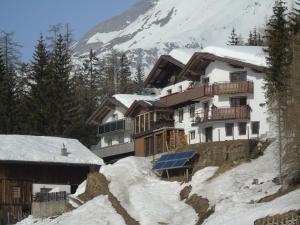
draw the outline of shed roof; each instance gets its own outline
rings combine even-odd
[[[11,162],[9,161],[20,162],[26,162],[46,164],[48,163],[55,164],[61,164],[100,165],[104,164],[102,159],[95,155],[87,148],[76,139],[72,139],[56,137],[42,136],[16,135],[0,135],[0,161]],[[67,150],[67,156],[62,156],[61,151],[64,145]]]

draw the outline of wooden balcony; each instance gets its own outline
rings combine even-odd
[[[252,81],[240,81],[238,82],[233,82],[219,83],[213,84],[213,91],[214,95],[221,95],[232,94],[249,93],[253,93],[254,89],[254,86]]]
[[[183,92],[179,92],[169,95],[162,97],[161,97],[159,101],[164,104],[170,107],[173,106],[180,105],[189,102],[193,101],[198,100],[201,98],[206,97],[213,96],[213,91],[212,86],[207,86],[200,86],[188,89]]]
[[[216,108],[218,107],[213,108],[210,112],[202,113],[196,113],[195,119],[192,121],[194,126],[195,125],[202,123],[214,121],[231,120],[243,119],[248,120],[250,119],[251,112],[251,108],[248,106],[242,106],[240,107],[228,107]]]
[[[252,81],[238,81],[240,82],[236,82],[216,83],[211,85],[199,86],[188,89],[183,92],[179,92],[169,95],[160,98],[160,102],[170,107],[184,104],[189,103],[193,101],[200,100],[205,97],[210,97],[216,95],[236,94],[253,93],[254,89],[254,86]]]
[[[212,120],[222,120],[241,119],[250,119],[250,116],[251,110],[249,106],[244,106],[240,107],[236,107],[220,108],[216,108],[212,109]]]

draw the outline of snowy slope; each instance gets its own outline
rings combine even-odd
[[[200,46],[217,45],[224,45],[227,41],[232,28],[235,27],[238,34],[241,34],[245,41],[248,37],[249,31],[255,27],[259,30],[263,29],[268,17],[272,14],[272,10],[275,0],[180,0],[143,0],[119,16],[99,24],[85,35],[74,47],[75,55],[85,54],[92,48],[101,54],[113,48],[128,52],[133,62],[141,58],[149,68],[161,54],[168,54],[172,49],[179,48],[199,48]],[[289,6],[294,0],[288,0]]]
[[[213,175],[218,168],[216,167],[207,167],[197,172],[189,183],[185,184],[163,181],[156,177],[151,170],[152,165],[144,158],[129,157],[121,160],[112,165],[105,165],[101,167],[101,171],[110,182],[109,187],[111,192],[117,197],[121,204],[133,218],[139,221],[141,225],[156,225],[164,223],[171,225],[195,225],[198,217],[193,209],[180,200],[179,195],[180,191],[187,185],[192,185],[192,190],[190,195],[195,194],[209,199],[210,207],[215,206],[215,212],[208,217],[203,224],[208,225],[253,225],[256,219],[272,215],[284,213],[294,209],[300,209],[300,188],[272,201],[265,203],[256,203],[259,199],[277,192],[280,187],[271,181],[278,176],[278,158],[277,143],[275,142],[268,147],[263,156],[250,162],[242,164],[231,170],[209,181],[206,180]],[[48,219],[44,220],[35,220],[31,217],[19,223],[18,225],[51,225],[56,224],[60,225],[67,224],[79,225],[84,224],[100,225],[113,224],[118,220],[120,224],[124,224],[118,214],[111,208],[111,204],[107,200],[106,196],[100,196],[81,206],[72,212],[64,214],[53,220]],[[258,179],[258,185],[253,184],[253,179]],[[84,187],[83,183],[80,188],[79,193]]]
[[[21,225],[79,225],[84,225],[82,224],[91,225],[126,225],[124,220],[115,210],[112,206],[107,196],[99,196],[90,201],[78,208],[73,211],[64,214],[54,219],[46,219],[42,220],[36,219],[31,216],[17,224]]]

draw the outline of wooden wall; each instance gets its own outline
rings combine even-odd
[[[7,216],[8,212],[10,216],[9,221],[11,223],[15,223],[19,221],[19,220],[23,218],[24,214],[28,214],[30,213],[32,198],[32,183],[27,181],[22,181],[10,180],[0,179],[0,197],[1,211],[2,209],[1,215],[3,216]],[[16,193],[16,190],[20,190],[18,191]]]
[[[144,144],[145,146],[144,141],[144,137],[140,137],[142,138],[138,138],[134,140],[135,144],[135,155],[139,157],[144,157],[145,153],[144,146],[145,148]]]
[[[30,181],[33,183],[58,184],[64,184],[77,185],[81,183],[82,181],[86,179],[87,175],[90,171],[90,167],[88,166],[51,165],[37,164],[23,164],[1,163],[0,161],[0,179],[24,180]]]

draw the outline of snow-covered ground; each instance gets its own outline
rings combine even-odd
[[[280,186],[272,182],[272,179],[278,176],[278,153],[276,149],[277,143],[274,142],[268,147],[263,156],[248,163],[244,163],[229,171],[211,180],[206,180],[213,175],[218,168],[216,167],[207,167],[197,172],[189,183],[183,184],[176,182],[169,182],[160,180],[151,170],[151,164],[144,158],[131,157],[123,159],[112,165],[106,165],[102,167],[100,172],[104,174],[110,182],[109,186],[110,190],[119,200],[121,204],[131,216],[143,225],[154,225],[160,222],[164,222],[170,225],[194,225],[198,219],[196,213],[191,207],[180,201],[179,194],[182,189],[189,184],[193,187],[190,195],[195,194],[209,199],[210,207],[215,206],[215,212],[203,223],[206,225],[253,225],[255,220],[266,216],[286,212],[293,209],[300,209],[300,189],[294,191],[270,202],[264,203],[255,203],[261,198],[277,192]],[[30,217],[17,225],[31,225],[73,224],[71,225],[88,224],[102,225],[111,224],[124,224],[123,219],[115,212],[106,196],[100,196],[88,202],[69,213],[67,213],[53,220],[37,220]],[[258,184],[253,184],[253,179],[258,179]],[[80,188],[81,193],[84,189],[84,183]]]

